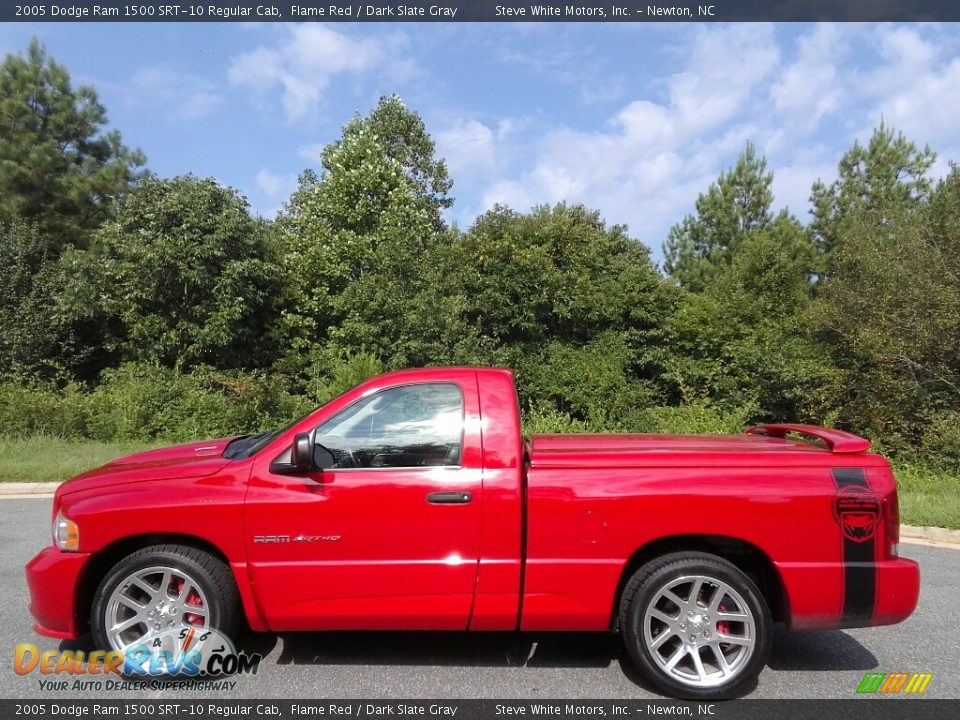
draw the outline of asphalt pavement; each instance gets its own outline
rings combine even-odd
[[[608,634],[324,633],[247,634],[237,642],[242,649],[265,655],[257,676],[238,676],[233,690],[117,691],[54,691],[41,689],[37,672],[20,677],[13,672],[14,645],[32,641],[43,651],[61,648],[58,641],[36,635],[32,630],[23,565],[50,540],[50,499],[0,500],[0,698],[153,698],[208,699],[255,698],[502,698],[506,699],[593,698],[656,698],[632,668],[617,637]],[[960,549],[902,544],[901,553],[920,562],[923,578],[919,606],[913,617],[898,626],[795,634],[778,629],[770,659],[749,698],[852,698],[865,672],[933,672],[925,697],[960,699]]]

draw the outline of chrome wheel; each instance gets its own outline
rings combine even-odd
[[[657,590],[645,609],[643,619],[643,639],[656,665],[672,679],[691,687],[708,688],[728,683],[742,671],[754,653],[757,639],[756,623],[752,612],[741,594],[728,584],[718,579],[704,575],[687,575],[672,579]]]
[[[195,579],[181,569],[168,566],[153,566],[135,571],[122,580],[108,598],[103,625],[106,636],[112,649],[123,650],[149,636],[159,636],[162,643],[175,644],[180,629],[195,630],[207,628],[210,623],[210,607],[203,591]]]

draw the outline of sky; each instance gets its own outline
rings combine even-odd
[[[422,117],[452,175],[455,203],[447,218],[465,230],[477,215],[499,202],[521,211],[542,203],[585,203],[610,222],[627,224],[631,236],[649,245],[658,261],[665,236],[750,140],[765,155],[774,174],[775,204],[808,221],[810,185],[816,180],[832,181],[841,155],[857,140],[864,143],[881,119],[919,145],[929,144],[939,155],[933,174],[945,175],[950,160],[960,161],[960,27],[955,25],[831,24],[397,24],[161,24],[77,24],[0,25],[0,53],[22,51],[34,35],[69,69],[74,82],[92,84],[127,144],[144,150],[151,170],[165,177],[191,172],[239,189],[257,213],[271,218],[288,198],[304,168],[319,169],[320,148],[338,138],[341,126],[356,113],[367,114],[382,95],[397,94]]]

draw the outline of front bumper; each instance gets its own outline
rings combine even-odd
[[[30,597],[29,611],[35,617],[34,630],[39,634],[60,639],[76,639],[82,632],[84,620],[77,617],[77,594],[81,574],[90,557],[88,553],[63,552],[53,547],[47,547],[28,562],[25,568]]]

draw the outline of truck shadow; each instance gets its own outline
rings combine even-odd
[[[767,664],[773,670],[819,671],[868,670],[876,668],[879,664],[877,658],[856,639],[841,631],[821,631],[789,632],[779,626],[774,633],[772,650]]]
[[[603,668],[617,662],[629,678],[638,685],[646,686],[626,652],[619,637],[610,633],[508,633],[404,632],[310,632],[282,634],[282,649],[275,662],[280,665],[316,664],[405,665],[434,665],[579,668]],[[842,631],[806,632],[791,633],[779,626],[775,631],[768,666],[775,670],[818,671],[867,670],[878,666],[877,658],[857,640]],[[272,648],[274,643],[257,633],[249,633],[241,640],[243,648],[253,652],[264,652],[254,646],[260,637]]]
[[[238,649],[267,657],[279,646],[279,653],[271,661],[279,665],[383,665],[547,668],[605,668],[615,663],[629,680],[645,690],[656,693],[636,670],[619,637],[610,633],[547,633],[383,632],[335,632],[257,633],[246,631],[237,640]],[[870,670],[879,666],[876,657],[852,636],[840,631],[804,632],[791,633],[779,626],[775,631],[768,666],[776,671],[821,671]],[[59,650],[93,649],[88,635],[77,641],[61,641]]]
[[[276,661],[281,664],[441,665],[544,667],[607,667],[620,651],[620,640],[607,633],[525,633],[499,632],[485,633],[445,632],[311,632],[282,634],[282,650]],[[252,638],[254,634],[248,634],[244,639]]]

